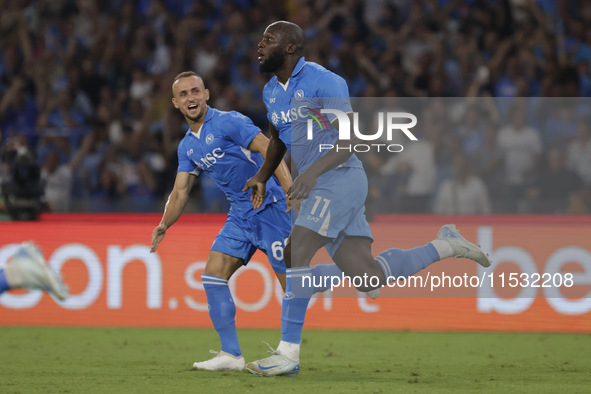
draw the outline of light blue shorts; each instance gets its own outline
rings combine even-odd
[[[307,228],[325,237],[332,239],[325,247],[332,258],[346,236],[356,236],[367,237],[373,240],[370,227],[365,216],[365,201],[367,197],[368,185],[366,174],[362,168],[340,167],[323,174],[319,177],[316,185],[307,199],[302,201],[300,211],[295,221],[295,225]],[[290,241],[297,243],[297,238]]]
[[[267,205],[259,212],[249,218],[243,218],[230,211],[225,224],[214,241],[211,249],[231,256],[243,259],[245,266],[249,261],[258,248],[265,253],[274,271],[278,273],[285,273],[286,269],[283,257],[283,250],[291,229],[290,214],[285,212],[285,200]]]

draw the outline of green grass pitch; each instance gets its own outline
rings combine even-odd
[[[591,385],[591,336],[563,334],[465,333],[325,331],[304,330],[300,375],[294,378],[279,377],[261,378],[246,372],[213,372],[191,371],[192,362],[210,358],[208,351],[219,347],[216,333],[211,329],[68,328],[64,327],[0,327],[0,393],[216,393],[220,392],[269,393],[442,393],[475,392],[530,393],[589,392]],[[277,345],[279,336],[278,330],[239,330],[239,337],[247,362],[267,356],[266,347],[261,340]]]

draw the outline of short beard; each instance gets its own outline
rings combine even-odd
[[[282,51],[276,51],[269,55],[269,56],[265,61],[259,64],[259,72],[264,73],[276,73],[283,65],[285,61],[285,58],[281,52]]]
[[[204,112],[197,114],[196,116],[192,117],[187,113],[183,114],[186,119],[191,121],[194,122],[198,122],[202,119],[205,114],[206,113],[202,113]]]

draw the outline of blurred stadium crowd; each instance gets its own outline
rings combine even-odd
[[[170,102],[172,77],[184,69],[200,73],[211,92],[210,105],[219,109],[241,111],[266,131],[262,89],[269,77],[257,72],[256,45],[267,24],[284,18],[302,26],[308,38],[306,58],[326,66],[347,79],[352,97],[427,97],[430,110],[421,124],[419,141],[398,155],[362,154],[370,178],[369,213],[589,213],[591,209],[591,141],[589,99],[591,92],[591,3],[583,0],[287,0],[283,2],[268,0],[4,0],[0,17],[0,120],[4,209],[14,208],[19,197],[42,196],[43,209],[50,211],[161,211],[176,174],[176,147],[188,127]],[[215,212],[227,210],[225,198],[208,177],[201,177],[188,210]],[[444,109],[457,96],[465,102],[460,113]]]

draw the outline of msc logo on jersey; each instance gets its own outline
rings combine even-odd
[[[279,122],[279,116],[276,111],[273,111],[272,115],[271,113],[271,120],[274,125],[277,126]]]
[[[200,161],[194,160],[193,161],[200,169],[209,168],[225,155],[225,151],[224,153],[219,147],[215,148],[212,152],[208,153],[203,157],[200,158]]]
[[[210,145],[214,140],[214,136],[211,134],[209,134],[207,135],[205,140],[208,145]]]
[[[189,149],[191,150],[187,151],[187,155],[189,156],[193,153],[193,149]]]
[[[308,115],[305,110],[308,107],[301,106],[297,108],[292,108],[285,111],[282,110],[278,113],[274,110],[271,115],[271,119],[272,123],[276,126],[281,122],[283,124],[290,123],[293,121],[297,121],[298,119],[307,117]]]

